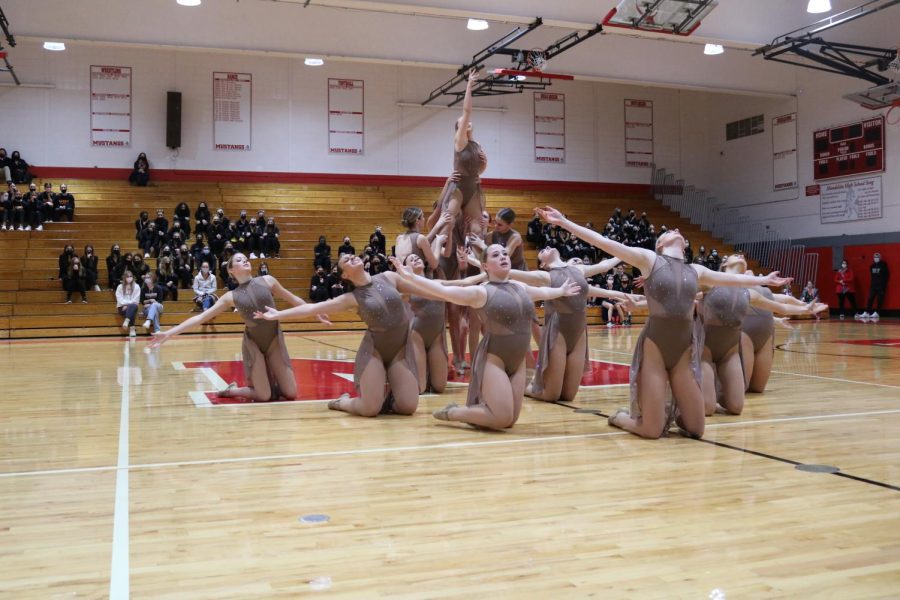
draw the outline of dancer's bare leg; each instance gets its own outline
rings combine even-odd
[[[652,340],[646,338],[643,343],[643,352],[641,368],[638,374],[637,399],[642,414],[637,419],[626,413],[619,413],[611,418],[611,424],[642,437],[653,439],[661,438],[667,420],[666,409],[666,388],[669,378],[663,358],[658,348]]]
[[[543,373],[543,380],[544,388],[541,394],[534,392],[530,383],[526,388],[525,393],[530,397],[540,400],[553,402],[560,399],[566,372],[566,347],[562,334],[557,334],[556,338],[550,346],[549,356],[541,358],[548,361]]]
[[[427,351],[427,360],[428,376],[432,390],[436,393],[443,393],[446,387],[448,376],[448,359],[444,344],[439,340],[435,340]],[[445,335],[442,331],[440,335]]]
[[[755,355],[755,362],[752,374],[749,380],[749,391],[757,393],[763,393],[767,385],[771,372],[774,357],[773,353],[774,341],[774,336],[772,336]]]
[[[416,363],[419,391],[420,393],[424,393],[427,387],[428,375],[428,366],[424,344],[420,334],[416,331],[411,331],[409,335],[408,342],[412,347]]]
[[[745,383],[745,391],[749,391],[752,373],[755,367],[755,354],[752,341],[748,335],[742,332],[741,335],[741,352],[743,364],[743,368]]]
[[[480,340],[481,330],[482,324],[479,316],[477,310],[467,310],[468,330],[468,350],[470,358],[474,356]]]
[[[716,387],[716,367],[712,362],[711,352],[708,348],[704,348],[701,361],[702,379],[701,385],[704,404],[704,411],[706,416],[711,416],[715,414],[717,402]]]
[[[446,208],[442,211],[451,215],[452,219],[443,227],[439,233],[451,237],[457,222],[465,216],[462,213],[462,192],[457,188],[452,194]],[[447,244],[444,251],[444,256],[453,256],[454,249],[451,244]],[[481,217],[479,212],[478,218]]]
[[[717,370],[722,390],[721,406],[729,413],[737,416],[742,412],[745,398],[744,387],[744,381],[741,361],[739,353],[735,350],[720,363]],[[704,371],[704,386],[706,374]]]
[[[513,402],[513,417],[507,428],[510,428],[517,422],[520,415],[524,396],[524,391],[527,381],[527,370],[523,360],[516,372],[509,377],[512,392]]]
[[[374,417],[379,414],[384,403],[385,393],[386,373],[380,356],[376,351],[364,369],[360,379],[360,397],[343,396],[336,401],[334,408],[355,415],[367,417]]]
[[[574,401],[577,394],[580,388],[581,380],[584,375],[585,367],[587,362],[586,357],[585,347],[587,343],[587,333],[585,332],[576,344],[574,348],[570,350],[566,359],[565,374],[560,399],[569,402]]]
[[[460,406],[449,409],[447,415],[449,420],[462,422],[493,429],[504,429],[510,427],[514,423],[515,411],[515,404],[513,388],[510,378],[506,373],[501,359],[492,354],[487,354],[482,376],[481,403],[471,406]],[[524,374],[522,378],[524,384]]]
[[[391,364],[387,372],[387,377],[394,400],[392,409],[395,414],[406,415],[414,414],[418,405],[419,397],[418,382],[406,364],[406,359],[398,359]]]
[[[677,425],[689,434],[697,438],[702,437],[705,429],[705,416],[703,395],[700,385],[696,380],[690,364],[691,349],[689,347],[670,373],[670,383],[673,397],[680,414]]]
[[[249,386],[231,388],[219,392],[219,397],[238,397],[245,398],[253,402],[264,401],[269,401],[271,398],[271,388],[269,380],[265,356],[255,345],[251,344],[251,351],[253,354],[253,367],[250,374]],[[243,360],[247,360],[246,356]]]
[[[531,327],[532,338],[535,343],[539,345],[541,336],[541,326],[536,321],[532,320]],[[533,353],[529,347],[529,350],[526,354],[526,367],[533,370],[536,366],[536,360]]]
[[[269,360],[269,364],[274,366],[272,373],[277,384],[282,399],[287,400],[294,400],[297,396],[297,385],[295,376],[292,366],[285,365],[274,355],[277,351],[274,343],[271,352],[272,356]]]
[[[455,366],[459,364],[465,358],[464,353],[464,346],[461,339],[461,313],[462,307],[453,304],[447,303],[447,320],[449,328],[451,346],[451,350],[454,357]]]

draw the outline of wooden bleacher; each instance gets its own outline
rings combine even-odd
[[[67,304],[57,276],[57,257],[70,242],[80,256],[85,245],[91,244],[100,258],[99,285],[106,286],[105,258],[113,244],[119,243],[123,253],[137,250],[133,224],[142,209],[153,215],[156,208],[164,208],[170,221],[176,205],[183,200],[194,210],[199,201],[206,201],[212,212],[221,206],[232,219],[244,208],[252,215],[261,208],[275,218],[280,229],[281,259],[267,259],[271,272],[287,288],[307,299],[314,247],[323,234],[335,250],[346,234],[361,252],[376,225],[382,225],[389,249],[402,229],[399,222],[403,209],[411,205],[429,210],[439,188],[335,185],[163,183],[139,189],[117,181],[68,180],[69,191],[76,196],[76,222],[45,224],[44,231],[0,231],[0,338],[25,338],[79,336],[122,336],[121,319],[116,313],[113,291],[88,292],[89,304]],[[592,221],[600,227],[616,208],[644,210],[656,226],[678,227],[697,249],[701,244],[727,254],[731,249],[646,195],[535,192],[515,190],[487,190],[487,207],[493,215],[501,207],[512,207],[519,216],[515,227],[523,234],[534,206],[554,205],[578,223]],[[178,302],[166,301],[162,324],[169,327],[188,317],[193,309],[192,292],[184,289]],[[216,319],[215,324],[197,330],[202,333],[242,331],[243,326],[237,314],[225,314]],[[364,327],[354,312],[332,317],[336,328],[357,329]],[[326,328],[320,322],[310,320],[284,324],[287,331],[312,331]],[[599,309],[589,309],[589,323],[600,324]],[[535,264],[536,250],[526,243],[528,264]],[[156,260],[147,259],[152,268]]]

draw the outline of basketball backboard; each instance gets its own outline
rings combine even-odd
[[[896,82],[890,83],[870,88],[857,93],[846,94],[843,98],[857,103],[868,109],[873,110],[897,106],[900,104],[900,83]]]
[[[687,36],[692,34],[701,23],[702,19],[718,5],[718,0],[621,0],[606,16],[602,22],[604,26],[620,27],[655,32]]]

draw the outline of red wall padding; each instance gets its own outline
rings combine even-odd
[[[865,309],[865,304],[868,296],[870,281],[869,270],[874,252],[881,252],[882,261],[887,263],[891,272],[884,308],[895,310],[900,309],[900,244],[878,244],[845,246],[842,254],[855,274],[857,303],[861,311]],[[815,248],[807,248],[807,252],[815,252],[820,254],[817,275],[817,284],[822,300],[833,307],[837,305],[837,296],[833,279],[833,251],[831,247],[819,247]],[[796,282],[802,287],[807,282]]]

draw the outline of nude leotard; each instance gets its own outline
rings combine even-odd
[[[710,351],[713,363],[719,363],[740,347],[741,323],[743,318],[747,315],[750,308],[749,293],[744,288],[730,287],[716,287],[705,293],[701,305],[701,313],[704,326],[705,340],[705,345]]]
[[[256,361],[261,359],[266,362],[272,400],[277,400],[281,395],[277,380],[274,374],[273,366],[279,365],[291,372],[291,363],[279,322],[255,319],[253,315],[256,311],[264,312],[267,306],[274,306],[274,300],[270,288],[263,278],[255,277],[240,285],[231,292],[234,305],[245,324],[245,328],[242,343],[242,354],[245,378],[248,385],[251,381],[251,374]]]
[[[524,271],[528,270],[524,255],[523,245],[521,241],[510,256],[511,268]],[[492,232],[490,237],[489,244],[498,244],[506,248],[508,247],[509,243],[514,236],[519,235],[519,233],[510,228],[504,235],[496,231]]]
[[[455,252],[457,247],[465,245],[466,229],[464,215],[480,214],[486,207],[485,199],[481,186],[480,174],[484,166],[481,156],[481,146],[476,142],[470,139],[463,150],[454,153],[454,171],[459,172],[461,177],[459,182],[448,181],[442,191],[437,204],[443,212],[449,210],[449,205],[456,190],[460,191],[462,198],[460,206],[461,213],[456,220],[455,225],[448,242],[451,246],[450,257],[440,257],[440,266],[446,279],[454,279],[458,277],[458,266]],[[472,202],[476,203],[478,207],[469,207]]]
[[[748,313],[744,317],[741,326],[743,332],[747,334],[753,344],[754,353],[759,352],[770,338],[774,335],[774,326],[773,313],[769,311],[750,306]],[[773,300],[774,296],[772,292],[768,287],[763,286],[759,286],[752,288],[769,300]]]
[[[539,352],[532,387],[533,392],[540,393],[544,391],[544,374],[548,365],[551,345],[558,342],[559,333],[568,355],[586,332],[586,304],[588,289],[588,283],[581,269],[572,265],[549,269],[550,287],[561,287],[567,279],[571,279],[582,289],[578,295],[558,298],[544,302],[544,323],[539,344]],[[587,359],[588,348],[585,343],[585,358]]]

